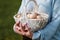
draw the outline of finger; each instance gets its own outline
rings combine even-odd
[[[15,24],[14,25],[13,29],[14,31],[15,32],[19,34],[24,35],[26,35],[23,33],[25,32],[21,30],[23,29]]]
[[[22,24],[20,21],[19,27],[20,25],[20,29],[23,33],[24,32],[25,26],[24,25],[26,24]]]
[[[13,28],[15,32],[16,29],[18,29],[18,26],[15,24]]]
[[[17,30],[16,26],[17,28],[16,23],[13,28],[14,32],[16,32],[16,28]]]
[[[27,26],[27,24],[23,27],[25,27],[24,32],[28,32],[29,30]]]
[[[34,34],[30,31],[29,31],[25,33],[25,37],[26,35],[28,37],[33,35]]]
[[[26,23],[23,23],[22,26],[25,26]]]
[[[24,27],[25,27],[25,31],[28,30],[27,23],[26,23]]]
[[[25,33],[25,36],[30,36],[31,33],[29,31]]]
[[[16,28],[15,32],[21,35],[23,35],[22,31],[21,31],[17,29]]]
[[[27,23],[22,24],[22,29],[25,30],[25,25]]]
[[[15,32],[19,34],[24,35],[24,32],[22,31],[20,27],[16,26],[14,29]]]
[[[17,23],[16,21],[16,25],[19,26],[20,22],[19,20]]]
[[[25,32],[21,30],[17,30],[17,32],[18,34],[25,35]]]
[[[22,28],[18,26],[15,24],[13,28],[14,31],[16,31],[16,29],[20,31],[22,31]]]
[[[31,30],[31,29],[26,22],[25,29],[26,30]]]
[[[15,32],[16,25],[17,24],[14,24],[13,29]]]
[[[27,25],[25,24],[21,24],[20,22],[19,26],[20,24],[20,28],[17,29],[23,32],[27,31],[26,29],[25,31],[25,26],[21,26],[23,25]]]
[[[20,22],[19,26],[22,27],[22,23]]]
[[[13,29],[17,29],[15,28],[20,26],[16,25],[19,23],[15,23],[13,27]]]

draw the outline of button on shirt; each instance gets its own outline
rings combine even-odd
[[[39,6],[39,8],[38,8],[40,12],[44,12],[49,14],[49,19],[48,23],[45,28],[44,28],[41,30],[39,30],[33,33],[33,35],[32,40],[60,40],[60,0],[36,0],[36,1]],[[23,11],[23,7],[27,4],[27,8],[28,12],[33,10],[34,6],[34,3],[32,1],[28,3],[28,4],[26,3],[30,0],[22,0],[22,3],[19,9],[18,13],[22,13]]]

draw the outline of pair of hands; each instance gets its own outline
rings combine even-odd
[[[13,30],[17,33],[24,36],[28,37],[32,39],[33,33],[31,32],[31,28],[29,28],[27,23],[23,24],[20,22],[16,22],[14,25]]]

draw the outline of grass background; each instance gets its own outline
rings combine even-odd
[[[22,36],[17,34],[13,31],[13,26],[15,22],[14,23],[13,14],[14,16],[17,12],[20,6],[21,2],[21,0],[0,0],[0,40],[22,40]]]

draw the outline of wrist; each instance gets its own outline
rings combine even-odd
[[[30,40],[31,38],[32,40],[33,34],[32,32],[29,36]]]

